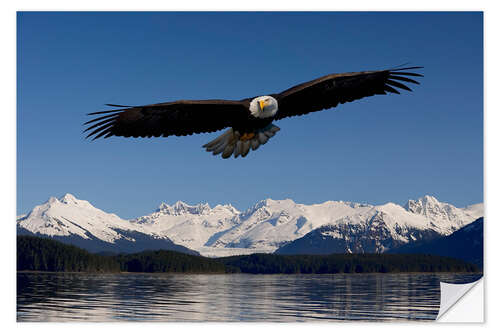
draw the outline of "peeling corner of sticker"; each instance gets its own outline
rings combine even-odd
[[[482,278],[474,282],[465,284],[453,284],[440,282],[440,309],[435,321],[441,322],[483,322],[483,278]],[[476,285],[480,285],[480,290],[476,290],[477,292],[470,299],[466,296]]]

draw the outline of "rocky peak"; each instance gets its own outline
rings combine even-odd
[[[435,197],[428,195],[424,195],[426,196],[420,198],[416,200],[409,200],[404,207],[407,211],[417,214],[424,215],[426,216],[442,209],[443,204],[438,201]]]
[[[187,204],[181,201],[177,201],[174,205],[171,206],[165,203],[161,203],[157,211],[163,214],[168,215],[180,215],[189,214],[198,215],[207,214],[212,210],[208,203],[200,204],[202,203],[192,206]]]
[[[72,204],[78,204],[78,202],[79,200],[71,194],[70,193],[66,193],[66,194],[59,199],[59,200],[61,203]]]

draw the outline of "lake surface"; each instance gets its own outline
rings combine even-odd
[[[438,313],[440,302],[440,281],[451,283],[471,283],[482,276],[477,274],[361,274],[314,275],[186,274],[95,274],[73,273],[17,273],[17,320],[22,322],[35,321],[188,321],[260,321],[281,322],[366,320],[375,321],[408,320],[434,320]]]

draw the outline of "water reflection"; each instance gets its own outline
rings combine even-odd
[[[468,283],[476,280],[481,276],[476,274],[405,274],[317,275],[258,275],[236,274],[223,275],[197,274],[188,275],[176,274],[85,274],[17,273],[17,321],[119,321],[130,320],[153,321],[265,321],[368,320],[384,321],[391,320],[432,320],[437,316],[440,301],[439,281],[454,283]]]

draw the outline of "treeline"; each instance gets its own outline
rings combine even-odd
[[[161,250],[155,251],[146,251],[134,254],[104,255],[92,254],[85,250],[50,239],[30,236],[17,236],[17,270],[64,272],[169,272],[192,273],[232,273],[234,269],[212,259],[178,252]]]
[[[479,272],[477,266],[452,258],[421,254],[343,254],[321,255],[292,255],[258,254],[236,256],[221,258],[209,258],[165,250],[147,251],[133,254],[105,255],[92,254],[77,247],[49,239],[30,236],[17,236],[17,270],[68,272],[140,272],[215,273],[292,274],[381,273],[414,272]]]
[[[17,270],[43,271],[64,272],[117,272],[121,270],[118,262],[112,258],[89,253],[85,250],[50,239],[30,236],[17,236]]]
[[[389,273],[412,272],[479,272],[477,266],[457,259],[424,254],[341,254],[319,255],[287,255],[265,254],[254,254],[250,255],[235,256],[216,259],[226,265],[231,266],[243,273],[262,274],[273,274],[277,273],[288,274],[325,274],[348,273]]]
[[[235,271],[231,268],[226,266],[222,263],[212,259],[204,257],[185,254],[179,252],[160,250],[154,251],[146,251],[134,254],[120,255],[114,257],[120,265],[121,271],[128,272],[168,272],[191,273],[227,273]]]

